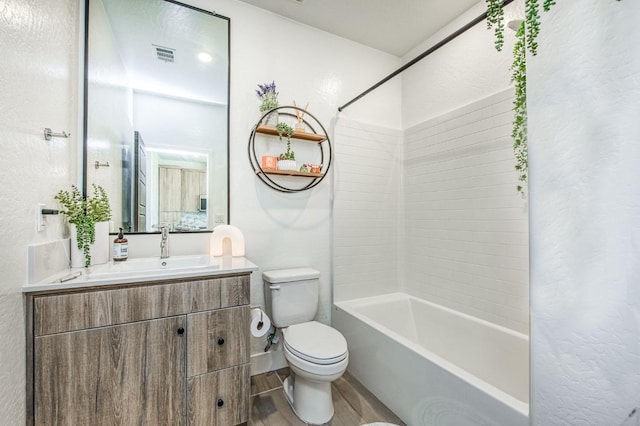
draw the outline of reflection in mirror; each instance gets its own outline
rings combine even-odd
[[[88,21],[86,67],[85,148],[85,188],[93,184],[101,185],[107,190],[113,211],[113,231],[120,227],[129,232],[157,232],[159,226],[167,226],[173,231],[190,231],[209,230],[219,223],[228,223],[228,152],[229,22],[227,18],[180,3],[167,0],[87,0]]]

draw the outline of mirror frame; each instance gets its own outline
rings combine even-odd
[[[91,0],[84,0],[84,34],[83,57],[84,66],[83,69],[83,103],[82,107],[83,111],[82,122],[82,185],[81,189],[83,197],[87,197],[88,159],[88,91],[89,83],[88,79],[89,65],[89,23],[90,19],[89,14]],[[231,101],[230,91],[231,83],[231,19],[214,11],[210,11],[188,4],[173,0],[158,0],[184,7],[227,21],[227,50],[228,54],[227,71],[227,130],[226,134],[227,168],[226,172],[227,186],[226,206],[227,224],[231,224],[230,207],[230,123]],[[171,233],[191,234],[200,233],[211,233],[213,229],[189,231],[171,231]],[[147,232],[137,232],[127,232],[128,235],[133,235],[156,234],[161,231]],[[109,234],[114,236],[118,232],[114,232]]]

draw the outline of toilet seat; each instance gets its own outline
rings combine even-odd
[[[346,340],[342,334],[337,330],[324,324],[314,321],[297,324],[291,326],[284,330],[284,344],[287,350],[293,355],[301,359],[310,363],[322,365],[329,365],[339,363],[346,358],[348,353]]]

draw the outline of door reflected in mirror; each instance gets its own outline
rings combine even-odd
[[[212,229],[217,223],[228,223],[228,111],[229,89],[229,19],[182,3],[165,0],[87,0],[88,21],[86,66],[85,151],[85,188],[95,183],[104,187],[110,199],[113,212],[113,231],[120,227],[129,232],[157,232],[159,226],[168,226],[170,230],[188,232]]]

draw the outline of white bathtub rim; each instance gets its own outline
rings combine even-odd
[[[396,292],[391,293],[337,302],[333,303],[339,307],[356,308],[382,303],[406,300],[414,300],[444,311],[484,325],[496,329],[509,335],[529,341],[529,336],[509,328],[488,321],[424,299],[419,298],[407,293]]]
[[[442,368],[451,372],[479,390],[494,396],[500,401],[516,410],[525,416],[529,416],[529,404],[518,399],[441,357],[384,326],[374,321],[376,329],[388,337],[399,342],[418,354],[427,358]],[[413,296],[405,293],[391,293],[386,295],[381,295],[333,303],[336,307],[366,324],[370,324],[373,320],[361,314],[354,309],[372,304],[413,299],[431,306],[437,309],[443,309],[450,313],[461,316],[473,321],[482,323],[488,326],[518,337],[529,340],[526,335],[489,322]]]

